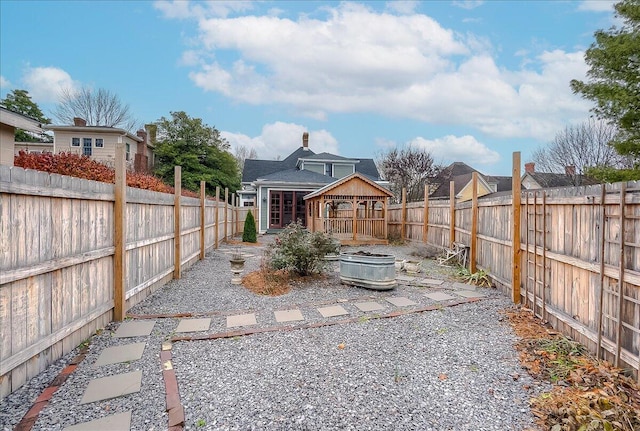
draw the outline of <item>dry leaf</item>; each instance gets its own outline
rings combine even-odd
[[[448,379],[448,375],[443,373],[441,373],[439,374],[439,378],[442,382],[443,381]]]
[[[341,350],[345,348],[345,344],[344,343],[341,343],[337,346],[339,350],[340,348]]]

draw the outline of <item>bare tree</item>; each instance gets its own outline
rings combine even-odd
[[[94,90],[83,86],[80,90],[74,90],[69,88],[62,90],[58,104],[52,113],[61,124],[72,124],[75,117],[85,119],[88,125],[97,126],[116,127],[131,131],[136,127],[137,122],[130,110],[129,104],[125,104],[120,100],[119,96],[105,89]]]
[[[244,167],[244,163],[246,159],[257,159],[257,153],[255,148],[249,148],[243,145],[240,145],[236,147],[234,156],[237,162],[240,171],[241,173]]]
[[[376,164],[381,175],[385,179],[390,182],[390,189],[394,195],[395,202],[399,202],[401,199],[402,188],[407,188],[407,201],[414,201],[421,200],[424,195],[424,186],[429,183],[438,173],[441,169],[441,166],[435,164],[432,155],[425,151],[408,146],[400,149],[395,148],[385,153],[380,154],[376,160]]]
[[[553,141],[546,145],[535,150],[532,154],[532,159],[536,164],[536,169],[542,172],[565,173],[567,167],[572,168],[577,183],[586,172],[588,168],[598,166],[607,166],[621,168],[625,167],[628,162],[627,158],[619,155],[610,144],[614,139],[618,130],[613,126],[601,120],[591,119],[577,125],[568,126],[556,135]]]

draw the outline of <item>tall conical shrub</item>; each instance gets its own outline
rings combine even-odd
[[[255,220],[253,215],[251,211],[249,211],[245,219],[243,233],[242,238],[243,242],[257,243],[256,227]]]

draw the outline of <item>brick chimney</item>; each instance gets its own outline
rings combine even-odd
[[[574,176],[576,175],[575,166],[571,165],[565,167],[565,174],[568,176]]]
[[[303,150],[308,151],[309,149],[308,140],[309,142],[309,136],[308,132],[304,132],[303,135],[302,139],[303,143]]]
[[[83,127],[87,125],[86,120],[83,119],[79,117],[75,117],[73,118],[74,126],[76,126]]]
[[[529,163],[525,163],[525,172],[528,173],[532,174],[535,173],[535,163],[533,162],[527,162]]]

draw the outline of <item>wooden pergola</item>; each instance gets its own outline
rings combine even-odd
[[[357,172],[325,186],[318,190],[305,196],[307,215],[307,229],[312,232],[321,231],[331,235],[345,245],[372,244],[388,244],[387,215],[388,201],[393,195],[390,191]]]

